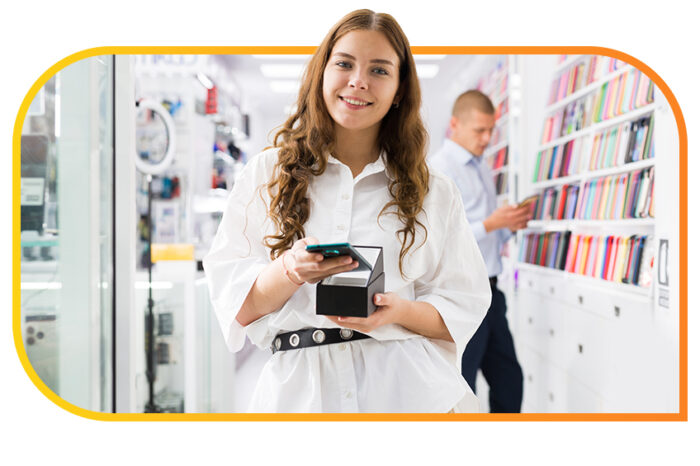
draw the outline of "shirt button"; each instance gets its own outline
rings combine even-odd
[[[346,392],[345,396],[346,398],[347,399],[351,399],[353,396],[352,392]]]
[[[345,350],[347,345],[344,343],[342,343],[338,345],[338,349],[341,351],[344,351]]]
[[[342,195],[342,199],[344,200],[348,200],[350,197],[350,195],[346,193]]]
[[[342,225],[337,225],[337,229],[341,231],[344,231],[346,228],[346,226],[341,224]]]

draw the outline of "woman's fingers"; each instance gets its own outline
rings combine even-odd
[[[342,264],[339,266],[333,267],[329,269],[323,269],[316,272],[311,275],[311,279],[316,280],[321,280],[327,277],[340,273],[351,271],[358,267],[358,263],[356,262],[349,264]]]
[[[373,314],[366,318],[360,317],[327,316],[326,317],[338,325],[342,327],[353,329],[364,333],[368,333],[388,322],[387,319],[387,315],[383,306],[380,306]]]
[[[346,317],[332,316],[325,316],[330,320],[341,327],[348,328],[365,333],[369,333],[372,329],[366,325],[366,319]]]
[[[297,261],[297,266],[305,271],[317,273],[337,273],[336,271],[350,267],[350,271],[354,267],[352,258],[349,256],[343,256],[332,258],[323,258],[323,256],[319,254],[310,254]]]

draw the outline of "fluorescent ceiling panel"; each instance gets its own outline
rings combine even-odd
[[[423,79],[427,79],[434,78],[438,74],[439,70],[439,65],[435,64],[416,64],[416,70],[419,78]]]
[[[304,64],[263,64],[259,66],[264,77],[280,79],[290,78],[297,79],[301,77],[304,69]]]
[[[292,94],[298,92],[299,86],[299,81],[295,80],[274,80],[270,82],[270,87],[273,92],[278,93]]]
[[[415,61],[432,61],[441,60],[447,57],[445,56],[447,55],[424,54],[414,54],[413,57]]]

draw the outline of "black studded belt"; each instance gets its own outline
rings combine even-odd
[[[279,351],[283,351],[345,342],[369,338],[371,336],[346,328],[308,328],[297,331],[278,334],[273,341],[271,348],[273,354]]]

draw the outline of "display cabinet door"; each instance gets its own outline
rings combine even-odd
[[[95,411],[110,412],[114,410],[113,395],[113,178],[114,149],[113,112],[113,56],[96,56],[78,61],[62,69],[45,84],[28,111],[22,131],[21,280],[21,316],[23,341],[29,359],[36,373],[48,387],[63,399],[79,407]]]

